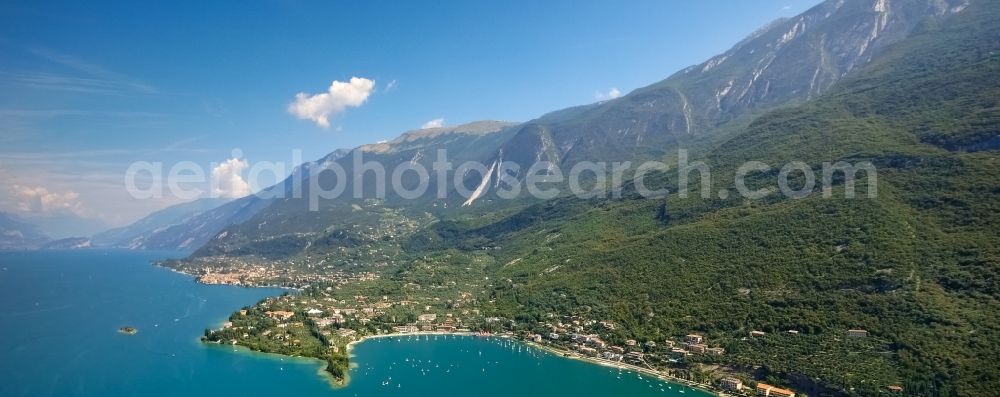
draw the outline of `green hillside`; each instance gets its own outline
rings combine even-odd
[[[871,161],[878,169],[878,197],[869,200],[862,172],[855,199],[845,199],[843,185],[833,186],[833,198],[823,198],[819,186],[805,199],[788,199],[775,194],[761,200],[680,198],[666,200],[583,201],[569,198],[539,204],[486,226],[476,220],[444,222],[412,239],[410,249],[503,247],[495,253],[498,282],[492,292],[498,315],[538,322],[548,313],[577,313],[622,324],[621,339],[660,340],[697,331],[721,342],[732,355],[721,361],[759,377],[816,393],[877,394],[891,384],[901,384],[912,395],[987,395],[1000,385],[998,274],[1000,270],[1000,182],[994,173],[1000,166],[996,143],[1000,119],[1000,31],[995,6],[970,9],[939,26],[923,26],[920,34],[890,50],[889,54],[816,101],[766,114],[705,157],[713,171],[712,193],[731,184],[734,166],[750,159],[775,165],[804,160],[820,175],[822,162]],[[774,186],[778,171],[755,175],[751,183]],[[873,336],[860,342],[846,338],[847,329],[864,328]],[[766,331],[767,337],[743,341],[751,330]]]

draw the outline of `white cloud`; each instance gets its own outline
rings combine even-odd
[[[612,87],[609,91],[605,92],[600,92],[602,91],[595,92],[594,96],[596,100],[601,101],[613,99],[620,97],[621,93],[619,89]]]
[[[424,123],[421,127],[421,129],[435,128],[439,128],[443,127],[444,123],[444,118],[438,118],[431,120]]]
[[[311,120],[319,126],[325,128],[330,126],[329,117],[337,115],[350,107],[358,107],[364,103],[373,91],[376,83],[372,80],[364,78],[353,77],[347,82],[333,81],[327,92],[313,95],[298,93],[295,100],[288,105],[287,111],[300,119],[306,119]]]
[[[80,195],[74,191],[54,192],[42,186],[28,186],[15,184],[10,188],[17,199],[17,208],[21,211],[35,213],[69,213],[81,216],[86,215],[82,203],[79,201]]]
[[[382,91],[384,92],[388,92],[392,90],[396,87],[397,83],[397,80],[393,79],[394,80],[389,81],[383,89]]]
[[[217,166],[212,170],[213,194],[217,196],[232,198],[244,197],[250,194],[250,187],[246,180],[244,180],[241,174],[244,169],[248,168],[248,164],[246,160],[240,159],[234,157]]]

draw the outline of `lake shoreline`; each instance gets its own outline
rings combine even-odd
[[[275,360],[283,363],[287,357],[288,362],[314,365],[316,368],[317,375],[327,381],[331,388],[337,389],[345,387],[347,383],[346,379],[342,382],[334,378],[330,373],[326,371],[327,363],[323,360],[314,357],[302,356],[294,356],[257,350],[241,345],[233,345],[210,342],[205,341],[199,338],[198,343],[202,345],[209,345],[209,348],[221,349],[225,349],[226,353],[230,353],[246,355],[256,359]]]
[[[392,333],[363,336],[346,344],[346,352],[349,357],[353,357],[352,352],[355,346],[366,341],[375,339],[416,336],[461,336],[482,337],[489,338],[493,337],[509,339],[540,349],[561,357],[580,361],[601,366],[630,371],[654,377],[667,382],[713,394],[722,397],[731,395],[713,386],[675,377],[655,370],[621,362],[608,360],[597,357],[585,356],[572,351],[560,349],[553,346],[520,340],[511,336],[499,335],[483,335],[472,332],[419,331],[408,333]],[[163,265],[157,262],[154,266],[161,267],[192,278],[194,282],[205,285],[222,285],[246,288],[277,288],[296,292],[300,290],[292,287],[273,285],[238,285],[219,283],[206,283],[200,280],[199,275]],[[335,389],[345,388],[349,383],[350,375],[349,369],[342,380],[337,379],[327,371],[327,366],[324,361],[313,357],[299,357],[306,359],[315,360],[321,363],[319,373]],[[244,346],[245,350],[270,355],[299,358],[294,356],[289,356],[250,349]],[[356,365],[352,359],[348,368],[352,368]]]
[[[453,332],[419,331],[410,333],[393,333],[364,336],[347,344],[347,352],[351,358],[355,356],[350,354],[356,345],[372,340],[401,337],[422,336],[455,336],[479,338],[499,338],[513,341],[548,352],[562,358],[571,359],[591,364],[644,374],[654,377],[663,381],[713,394],[722,397],[731,396],[710,385],[702,384],[661,373],[649,368],[645,368],[625,363],[612,361],[599,358],[580,355],[571,351],[559,349],[551,346],[521,340],[511,336],[501,335],[484,335],[471,332]],[[342,385],[346,386],[348,382],[346,378]]]
[[[356,340],[347,343],[345,348],[349,358],[356,357],[352,353],[356,345],[372,340],[401,337],[422,336],[453,336],[509,339],[550,353],[563,358],[570,359],[605,367],[645,374],[666,382],[695,389],[721,397],[732,396],[711,385],[699,383],[665,374],[650,368],[645,368],[630,364],[581,355],[572,351],[560,349],[552,346],[522,340],[506,335],[486,335],[470,332],[418,331],[409,333],[391,333],[363,336]],[[327,371],[328,364],[324,361],[315,357],[291,356],[275,353],[255,350],[245,346],[235,345],[241,348],[233,350],[248,353],[259,354],[269,358],[289,357],[295,359],[307,360],[318,364],[318,373],[335,390],[347,387],[350,381],[350,369],[340,381]],[[154,262],[154,266],[163,268],[175,273],[190,277],[195,283],[206,285],[221,285],[248,288],[275,288],[294,291],[299,290],[293,287],[277,286],[238,285],[214,283],[205,283],[199,280],[197,275]],[[356,363],[351,359],[348,369],[356,367]]]
[[[155,261],[151,264],[155,267],[165,269],[171,272],[189,277],[193,280],[192,281],[198,284],[210,286],[226,286],[250,289],[263,288],[267,288],[280,289],[292,292],[299,292],[301,288],[272,284],[242,284],[220,283],[206,282],[202,280],[199,274],[164,265],[162,261]]]

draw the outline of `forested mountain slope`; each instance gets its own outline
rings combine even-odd
[[[988,395],[1000,385],[1000,324],[997,320],[1000,266],[1000,180],[994,175],[1000,164],[996,143],[1000,126],[1000,29],[996,5],[985,1],[953,17],[921,27],[918,35],[894,46],[886,56],[810,103],[762,115],[744,131],[714,149],[705,159],[712,167],[712,195],[721,187],[733,192],[729,199],[671,198],[665,200],[583,201],[569,198],[543,203],[495,223],[451,222],[417,236],[412,246],[430,249],[452,247],[501,246],[495,253],[497,278],[510,280],[493,290],[498,313],[530,322],[542,320],[546,313],[583,313],[625,324],[621,338],[655,339],[698,331],[722,343],[735,356],[722,362],[766,379],[822,394],[877,394],[890,384],[904,384],[908,393],[919,395]],[[789,161],[804,161],[820,176],[823,162],[872,162],[877,168],[877,197],[868,199],[866,174],[860,173],[856,198],[846,199],[843,184],[835,178],[831,198],[823,198],[819,184],[808,197],[795,199],[775,194],[756,201],[736,197],[732,184],[735,166],[750,159],[775,165],[770,172],[753,174],[751,185],[776,187],[777,167]],[[846,338],[846,329],[867,329],[873,336],[862,341]],[[765,338],[746,339],[752,329],[769,332]],[[676,186],[669,173],[663,182]]]

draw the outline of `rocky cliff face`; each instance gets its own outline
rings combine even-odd
[[[660,82],[636,90],[618,99],[554,112],[528,123],[502,148],[507,160],[527,164],[539,159],[561,163],[571,163],[583,160],[617,161],[658,157],[678,146],[697,148],[723,140],[734,127],[731,123],[775,107],[808,100],[826,92],[832,85],[855,69],[872,61],[886,48],[910,35],[916,27],[937,17],[963,11],[968,4],[967,0],[829,0],[796,17],[775,21],[753,33],[727,51],[700,64],[689,67]]]

